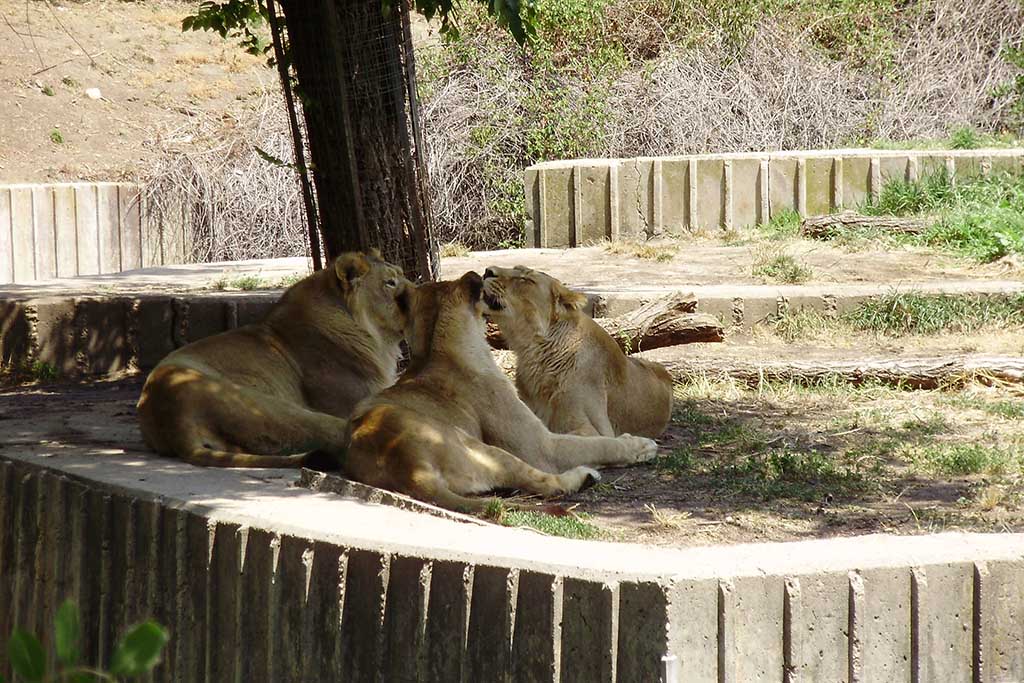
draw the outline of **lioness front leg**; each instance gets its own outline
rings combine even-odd
[[[596,467],[618,466],[629,465],[653,459],[657,453],[657,443],[651,439],[625,434],[616,437],[584,436],[565,434],[548,434],[548,441],[545,445],[548,457],[557,471],[581,465]]]
[[[531,465],[548,472],[562,472],[578,466],[589,466],[594,467],[624,465],[647,461],[656,456],[657,444],[651,439],[624,434],[618,437],[584,436],[565,434],[555,434],[549,431],[542,421],[533,414],[525,404],[518,403],[499,412],[495,411],[482,417],[485,442],[502,448],[518,456]]]

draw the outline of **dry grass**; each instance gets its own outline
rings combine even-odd
[[[291,168],[274,165],[260,157],[255,150],[257,146],[278,159],[291,161],[292,152],[284,111],[278,98],[267,94],[256,109],[239,115],[237,119],[228,114],[217,118],[198,114],[181,128],[163,133],[154,142],[161,152],[155,165],[144,170],[148,219],[173,234],[183,226],[191,241],[190,258],[196,261],[218,261],[308,255],[301,194],[295,172]]]
[[[646,260],[651,260],[659,262],[667,262],[672,260],[680,249],[680,245],[675,243],[661,241],[655,242],[639,242],[627,240],[601,243],[603,250],[607,253],[617,255],[623,255]]]

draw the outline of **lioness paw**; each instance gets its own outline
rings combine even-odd
[[[634,436],[625,432],[617,438],[628,443],[629,452],[633,462],[645,462],[654,458],[657,454],[658,445],[654,440],[644,437]]]
[[[572,493],[589,488],[597,483],[601,480],[601,476],[599,472],[589,467],[583,466],[579,466],[566,471],[562,476],[565,486],[566,493]]]

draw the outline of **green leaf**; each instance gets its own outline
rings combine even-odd
[[[167,631],[154,621],[147,621],[135,627],[129,631],[118,645],[113,655],[111,667],[111,674],[118,675],[132,676],[141,674],[150,670],[158,663],[161,651],[168,641],[169,637]]]
[[[11,637],[8,644],[8,653],[13,672],[29,683],[41,683],[45,674],[45,656],[42,646],[35,636],[17,627]]]
[[[70,666],[77,664],[79,656],[78,645],[80,637],[80,629],[78,612],[75,603],[67,599],[58,610],[55,620],[55,644],[57,657],[61,663]]]
[[[257,145],[253,145],[255,152],[264,160],[276,166],[287,168],[293,168],[295,164],[288,163],[273,155],[267,152],[258,146]]]

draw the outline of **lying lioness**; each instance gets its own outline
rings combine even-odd
[[[490,267],[485,271],[483,300],[488,304],[487,315],[498,327],[517,359],[516,384],[522,399],[554,432],[610,436],[629,433],[655,438],[663,432],[670,420],[672,400],[672,378],[665,368],[658,364],[626,355],[606,331],[580,310],[586,303],[586,297],[567,288],[555,278],[522,266],[511,268]]]
[[[399,270],[373,254],[347,253],[338,257],[332,264],[289,288],[263,321],[196,341],[167,355],[149,375],[137,406],[145,443],[161,454],[176,456],[194,464],[231,467],[300,467],[311,450],[340,460],[344,453],[348,417],[357,403],[393,383],[406,315],[407,282]]]
[[[627,435],[616,438],[553,435],[517,396],[514,387],[497,366],[486,341],[481,296],[483,281],[472,271],[456,281],[423,284],[410,292],[409,328],[406,334],[411,354],[410,365],[396,384],[359,405],[351,418],[352,438],[345,466],[346,474],[358,481],[404,493],[452,509],[479,511],[486,507],[488,500],[466,496],[499,488],[516,489],[548,496],[572,492],[600,477],[590,466],[628,464],[653,458],[657,445],[649,439]]]

